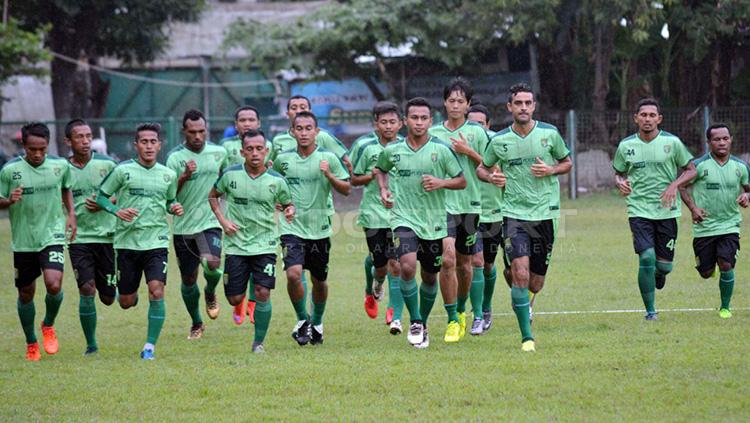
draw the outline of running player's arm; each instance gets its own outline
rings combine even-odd
[[[507,180],[504,174],[498,165],[500,158],[495,149],[494,144],[490,141],[485,149],[484,156],[476,169],[477,177],[484,182],[490,183],[502,188],[506,185]]]
[[[282,211],[287,222],[291,223],[294,217],[296,212],[296,208],[292,202],[291,193],[289,189],[288,185],[284,179],[283,182],[276,192],[275,202],[280,205]]]
[[[697,176],[697,171],[694,163],[691,159],[682,169],[681,173],[677,179],[668,185],[668,186],[660,195],[662,207],[671,208],[676,204],[677,193],[680,189],[680,184],[686,184]]]
[[[680,197],[683,203],[687,206],[691,213],[692,220],[694,223],[698,223],[702,221],[706,218],[708,214],[706,210],[701,208],[697,206],[692,195],[692,184],[688,184],[680,185],[679,189]]]
[[[23,190],[23,186],[21,185],[11,190],[11,180],[10,173],[4,169],[0,174],[0,209],[6,209],[22,199]]]
[[[613,163],[613,167],[615,171],[615,183],[622,196],[626,196],[632,193],[632,188],[628,179],[627,170],[628,172],[627,162],[625,158],[625,144],[620,143],[616,151]]]
[[[363,147],[355,151],[356,146],[352,148],[351,156],[353,159],[353,167],[351,180],[352,186],[358,186],[367,185],[375,179],[376,168],[374,168],[369,173],[367,168],[369,160],[367,153],[367,147]]]
[[[386,208],[393,208],[393,203],[392,194],[389,189],[389,180],[388,173],[394,166],[389,149],[385,149],[380,155],[374,169],[377,170],[375,177],[378,184],[381,198],[381,201]]]
[[[320,165],[320,169],[328,180],[334,189],[341,194],[348,196],[351,192],[351,185],[348,172],[345,170],[341,161],[332,158],[332,160],[321,160]]]
[[[537,177],[543,177],[567,174],[572,168],[572,161],[570,157],[570,152],[561,136],[556,130],[551,139],[551,146],[550,153],[552,158],[556,160],[556,164],[552,165],[548,164],[540,157],[536,157],[536,161],[531,167],[532,174]]]
[[[167,211],[171,214],[178,216],[182,216],[184,213],[184,208],[176,199],[178,188],[178,179],[173,177],[168,188],[166,196],[167,199],[166,202]]]
[[[745,208],[750,206],[750,170],[746,162],[742,167],[740,180],[740,184],[743,191],[738,197],[736,201],[741,207]]]
[[[429,192],[441,189],[460,190],[466,188],[467,182],[463,174],[463,170],[454,152],[450,149],[446,148],[441,151],[441,159],[440,164],[445,175],[451,176],[445,179],[430,175],[422,175],[422,183],[423,189],[427,192]]]
[[[110,201],[109,198],[122,187],[123,183],[120,168],[116,167],[108,174],[102,182],[97,193],[96,202],[99,207],[107,212],[116,216],[120,219],[127,222],[132,222],[135,217],[139,215],[138,210],[131,208],[121,208]]]
[[[482,163],[482,156],[476,151],[472,147],[460,131],[458,138],[452,137],[449,138],[455,153],[465,155],[473,162],[478,165]]]
[[[223,180],[223,174],[217,181],[208,196],[208,199],[210,207],[223,229],[224,233],[228,236],[234,235],[239,229],[238,225],[225,217],[221,209],[221,205],[219,200],[222,195],[224,195]]]

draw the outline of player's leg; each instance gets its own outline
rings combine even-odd
[[[385,258],[385,251],[380,251],[381,245],[384,247],[384,238],[382,244],[379,240],[381,234],[379,229],[365,228],[366,240],[369,253],[365,259],[364,267],[365,275],[365,293],[364,306],[366,313],[370,318],[375,319],[378,314],[378,302],[380,297],[374,295],[373,288],[374,274],[373,269],[376,260],[381,267],[384,267],[383,261],[388,261]],[[383,279],[384,273],[381,268],[381,282]],[[382,297],[382,288],[380,293]]]
[[[661,289],[665,286],[666,280],[666,276],[672,271],[673,267],[672,263],[674,256],[674,251],[677,239],[678,229],[676,218],[660,220],[655,221],[655,235],[654,239],[655,245],[656,262],[655,267],[655,289]]]
[[[331,242],[329,238],[315,240],[306,240],[305,268],[309,269],[313,285],[312,294],[312,299],[313,307],[311,321],[311,335],[310,344],[315,345],[323,343],[323,318],[328,296],[328,286],[327,281]]]
[[[98,350],[98,346],[96,340],[96,328],[97,320],[95,300],[96,292],[96,264],[95,254],[96,244],[71,244],[68,249],[70,260],[73,268],[79,291],[79,318],[86,341],[87,346],[84,355],[88,355],[95,354]]]
[[[456,252],[457,298],[457,303],[460,331],[459,335],[462,339],[466,332],[467,320],[465,309],[467,297],[471,299],[473,310],[480,314],[481,302],[484,286],[484,281],[482,276],[483,258],[482,254],[475,254],[479,251],[477,245],[477,232],[479,216],[475,214],[460,214],[457,221],[455,248]]]
[[[188,340],[197,339],[201,338],[204,330],[204,324],[200,312],[200,290],[197,284],[198,272],[201,259],[197,240],[202,238],[202,233],[192,235],[174,235],[174,246],[181,278],[181,295],[186,309],[191,318],[191,327],[189,331]]]
[[[394,244],[399,261],[401,276],[401,283],[400,287],[404,303],[410,315],[410,327],[407,339],[410,344],[415,345],[422,343],[424,339],[424,328],[419,309],[418,289],[415,277],[416,273],[418,242],[414,231],[406,227],[397,227],[394,232]]]
[[[480,224],[480,235],[484,265],[483,270],[484,284],[484,288],[482,304],[482,333],[488,331],[492,325],[492,300],[497,279],[497,269],[495,265],[495,261],[499,251],[504,245],[502,237],[502,221],[489,223]]]
[[[253,288],[255,291],[256,304],[255,315],[255,327],[254,340],[252,346],[252,352],[257,353],[263,353],[265,350],[263,343],[269,328],[272,314],[272,308],[270,295],[270,291],[275,288],[275,274],[276,254],[265,254],[251,257],[252,280],[254,281]]]
[[[307,311],[306,298],[306,293],[302,283],[303,266],[305,262],[305,254],[303,241],[298,237],[286,234],[280,237],[282,247],[284,268],[287,279],[287,291],[295,311],[297,319],[297,322],[293,330],[292,335],[299,345],[306,345],[310,340],[311,333],[310,322],[310,317]]]
[[[401,281],[400,263],[395,259],[389,256],[387,267],[388,271],[387,278],[389,286],[389,304],[386,313],[386,322],[389,326],[389,330],[391,334],[396,335],[400,334],[403,330],[401,321],[404,306],[404,302],[400,287]],[[393,249],[391,245],[391,250]]]
[[[740,247],[739,240],[739,234],[727,234],[721,236],[717,244],[717,248],[718,264],[720,272],[720,279],[719,283],[721,302],[720,313],[720,317],[727,319],[732,317],[730,309],[730,304],[735,280],[734,269],[736,262],[736,258]]]
[[[148,250],[144,252],[144,272],[149,291],[149,299],[148,322],[147,339],[141,354],[141,358],[150,360],[154,358],[154,350],[164,323],[166,313],[164,297],[165,287],[167,280],[168,256],[168,251],[165,247],[164,249],[158,249]]]
[[[529,312],[529,294],[528,290],[530,279],[529,260],[531,249],[531,239],[526,230],[527,222],[505,217],[503,231],[508,237],[510,243],[506,253],[511,264],[511,268],[513,284],[511,290],[512,305],[517,318],[522,339],[522,350],[527,351],[534,351],[534,339],[532,333]]]
[[[532,223],[529,227],[528,232],[531,238],[530,273],[529,285],[530,297],[530,320],[533,320],[533,308],[538,295],[544,287],[546,272],[551,260],[555,237],[557,221],[556,219],[550,219]]]
[[[200,253],[200,262],[206,282],[204,292],[206,312],[209,317],[213,320],[217,318],[220,310],[215,291],[218,284],[222,280],[223,271],[220,267],[221,261],[222,231],[216,227],[202,232],[202,238],[195,239]]]
[[[143,258],[142,256],[143,252],[126,249],[115,249],[115,255],[117,282],[118,300],[122,309],[128,309],[138,304],[138,291],[144,266]]]
[[[42,270],[44,282],[46,287],[45,306],[46,306],[45,315],[41,326],[44,350],[49,354],[55,354],[58,350],[59,346],[54,327],[55,320],[59,312],[64,297],[62,287],[64,264],[64,254],[62,245],[46,247],[39,256],[39,266]]]
[[[35,309],[34,298],[36,286],[35,280],[40,276],[42,272],[39,265],[38,252],[14,252],[15,281],[15,285],[18,291],[17,310],[21,326],[25,336],[27,347],[26,359],[32,361],[37,361],[41,359],[39,347],[35,332]]]
[[[427,322],[438,292],[438,274],[441,270],[443,248],[443,240],[424,240],[418,238],[417,260],[420,262],[420,271],[422,282],[419,289],[420,295],[420,315],[423,321],[424,333],[424,337],[423,342],[415,346],[418,348],[427,348],[429,345],[428,327]],[[459,324],[456,320],[451,321],[450,318],[457,319],[455,308],[446,306],[449,320],[454,328]]]
[[[657,313],[655,307],[655,279],[656,257],[654,238],[655,234],[654,226],[651,220],[637,217],[629,217],[629,223],[633,238],[634,249],[639,258],[638,283],[643,302],[647,313],[645,317],[648,320],[656,320]]]
[[[112,243],[99,243],[92,244],[95,270],[95,286],[100,300],[104,305],[108,306],[113,304],[117,296],[117,283],[115,261],[115,255]]]
[[[460,317],[459,303],[465,304],[468,294],[462,300],[458,298],[458,280],[456,272],[456,232],[460,215],[447,214],[447,226],[448,236],[442,240],[442,262],[439,277],[440,289],[446,310],[448,310],[448,330],[454,331],[450,323],[454,320],[458,325]],[[455,308],[457,311],[455,314],[451,311]]]

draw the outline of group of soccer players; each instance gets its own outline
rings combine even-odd
[[[44,351],[55,355],[59,346],[53,325],[64,296],[61,286],[67,244],[80,295],[79,316],[87,344],[85,355],[97,353],[95,294],[105,306],[117,300],[124,310],[139,304],[138,290],[143,274],[149,291],[147,338],[139,357],[151,361],[164,320],[170,230],[167,214],[172,214],[173,242],[181,276],[181,294],[192,323],[187,339],[200,339],[206,328],[200,313],[199,269],[205,278],[204,299],[207,316],[216,320],[220,309],[215,290],[221,279],[237,325],[248,315],[255,328],[252,352],[262,353],[272,314],[270,290],[275,289],[277,250],[282,249],[288,294],[296,315],[292,336],[299,345],[322,344],[334,207],[332,190],[347,196],[355,185],[364,187],[358,222],[365,232],[369,252],[364,261],[366,314],[374,319],[388,279],[389,301],[385,316],[391,334],[401,334],[403,307],[409,312],[408,342],[416,348],[429,347],[428,320],[439,290],[448,316],[444,342],[457,343],[467,334],[480,335],[492,328],[492,300],[497,274],[495,259],[502,252],[503,271],[521,333],[522,351],[536,351],[531,328],[533,302],[543,286],[550,261],[560,209],[559,176],[573,167],[566,144],[555,127],[532,118],[537,103],[528,84],[512,85],[507,105],[513,124],[494,134],[489,129],[490,111],[473,100],[473,88],[464,78],[455,78],[443,89],[447,120],[433,125],[431,105],[421,97],[407,101],[403,116],[397,104],[379,101],[373,109],[374,131],[356,140],[349,152],[333,135],[319,128],[308,98],[294,95],[286,105],[291,128],[269,142],[261,130],[260,113],[249,105],[235,112],[236,137],[224,139],[220,146],[208,142],[205,116],[197,109],[186,112],[181,123],[185,142],[168,153],[165,166],[156,161],[161,145],[159,125],[143,124],[136,129],[133,159],[119,163],[91,151],[92,129],[83,119],[73,119],[65,127],[65,140],[73,154],[66,160],[46,155],[50,134],[45,124],[31,123],[22,128],[24,155],[6,164],[0,172],[0,208],[10,209],[18,313],[26,339],[28,361],[42,358],[35,332],[35,280],[42,274],[46,288],[46,313],[41,325]],[[707,279],[720,267],[721,317],[728,319],[741,216],[738,208],[750,205],[748,165],[730,155],[731,139],[727,125],[715,124],[706,133],[711,152],[695,161],[678,138],[658,129],[662,114],[655,99],[641,100],[634,116],[639,131],[621,142],[614,159],[617,187],[626,197],[635,250],[639,257],[638,282],[649,320],[656,319],[655,288],[661,289],[672,265],[679,212],[677,191],[693,214],[697,270]],[[308,311],[306,269],[312,278],[311,307]],[[471,302],[473,318],[468,326],[466,303]],[[421,283],[417,286],[417,261]],[[405,124],[405,138],[398,134]]]

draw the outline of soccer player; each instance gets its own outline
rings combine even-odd
[[[226,149],[206,141],[207,134],[205,117],[200,111],[192,109],[183,114],[182,132],[185,138],[184,143],[174,148],[167,156],[167,167],[171,169],[178,175],[176,201],[183,205],[184,215],[173,217],[174,248],[178,261],[182,281],[181,292],[184,303],[193,322],[187,339],[200,339],[205,329],[199,308],[200,290],[197,284],[199,266],[203,268],[203,274],[206,280],[205,295],[206,312],[210,319],[216,319],[219,313],[219,307],[216,297],[215,291],[223,272],[219,269],[221,257],[221,226],[215,217],[206,199],[220,173],[221,166],[227,155]]]
[[[457,308],[457,321],[449,320],[444,339],[448,343],[458,342],[465,335],[467,326],[465,309],[467,298],[471,297],[474,319],[472,328],[482,328],[482,300],[484,288],[484,278],[483,274],[484,260],[477,241],[477,231],[482,210],[481,200],[480,183],[473,169],[481,162],[482,157],[479,152],[484,151],[489,139],[483,127],[467,120],[467,114],[473,95],[473,88],[467,80],[459,77],[452,80],[445,87],[443,92],[444,104],[447,115],[447,120],[430,128],[429,134],[451,144],[462,168],[473,170],[465,174],[467,185],[465,189],[449,191],[446,195],[447,223],[448,236],[443,239],[443,259],[440,274],[440,284],[445,304],[455,304]]]
[[[290,188],[292,201],[299,212],[293,222],[281,221],[281,244],[284,251],[284,268],[287,278],[287,289],[298,319],[292,334],[300,346],[309,343],[314,345],[323,343],[323,316],[328,295],[328,265],[330,253],[331,219],[331,207],[329,203],[332,189],[346,196],[352,191],[348,172],[335,154],[317,145],[316,140],[319,130],[316,116],[308,111],[298,112],[292,122],[292,130],[297,142],[296,149],[280,152],[273,161],[273,169],[285,177]],[[311,318],[307,312],[305,291],[301,280],[304,269],[310,270],[313,285],[312,294],[313,309]]]
[[[275,204],[281,204],[286,220],[291,222],[295,211],[287,183],[281,175],[266,168],[267,145],[262,131],[252,129],[243,134],[243,146],[241,153],[245,159],[243,165],[235,165],[224,171],[209,194],[210,206],[227,235],[225,239],[226,252],[225,265],[225,294],[231,305],[243,304],[249,279],[253,280],[256,300],[255,317],[255,330],[252,353],[264,353],[263,343],[270,323],[272,311],[270,292],[275,286],[276,249],[278,244],[278,232],[274,218]],[[218,200],[223,195],[226,199],[226,217],[222,211]]]
[[[76,240],[77,223],[71,190],[70,171],[64,159],[47,155],[50,133],[46,125],[34,121],[22,127],[21,136],[24,155],[6,163],[0,172],[0,209],[9,209],[15,272],[15,285],[18,291],[17,310],[27,345],[26,360],[39,361],[41,356],[34,328],[36,279],[42,274],[47,292],[45,299],[46,311],[41,327],[45,352],[51,355],[57,353],[59,347],[54,326],[63,298],[62,284],[64,265],[64,247],[67,235],[70,241]],[[67,218],[62,214],[61,199],[67,211]]]
[[[499,132],[491,139],[477,172],[480,179],[504,187],[503,204],[503,233],[505,240],[507,260],[511,263],[512,283],[511,298],[522,336],[522,351],[535,352],[535,343],[531,329],[531,324],[529,292],[538,293],[543,287],[554,243],[556,221],[560,213],[560,193],[557,175],[568,173],[572,166],[569,151],[556,127],[533,119],[536,103],[532,89],[525,82],[511,86],[507,107],[513,118],[511,126]],[[493,168],[497,163],[499,170]]]
[[[646,310],[645,320],[658,320],[655,305],[655,289],[663,289],[667,274],[671,272],[678,229],[677,220],[682,211],[676,201],[677,185],[670,187],[677,177],[678,170],[694,169],[691,154],[678,137],[659,129],[663,116],[658,102],[650,97],[638,101],[634,120],[638,127],[638,132],[622,140],[618,146],[613,163],[616,184],[621,194],[626,197],[629,224],[633,237],[634,250],[639,257],[638,284]],[[671,198],[663,197],[669,187],[671,192]]]
[[[386,324],[390,324],[390,334],[397,335],[402,332],[401,316],[403,308],[403,298],[401,294],[398,262],[395,258],[392,232],[390,226],[390,212],[380,200],[379,188],[375,176],[375,166],[384,148],[389,144],[404,140],[397,134],[402,125],[402,119],[397,105],[391,102],[377,102],[373,108],[373,115],[375,131],[356,140],[351,149],[350,156],[353,162],[352,185],[358,186],[365,185],[357,223],[365,229],[369,253],[365,259],[365,310],[368,316],[374,319],[378,314],[378,302],[382,299],[384,282],[387,275],[389,290],[389,303],[386,313]]]
[[[447,236],[445,199],[447,190],[459,190],[467,187],[463,171],[450,145],[430,135],[428,131],[432,123],[432,108],[424,98],[417,97],[408,101],[405,108],[407,132],[406,140],[390,144],[383,151],[378,160],[376,177],[379,185],[381,200],[386,207],[391,209],[391,225],[401,272],[401,289],[403,298],[410,315],[410,327],[407,336],[408,342],[417,348],[429,347],[427,321],[437,294],[437,276],[442,260],[443,246],[442,239]],[[449,321],[457,321],[456,304],[445,304]],[[418,291],[415,278],[417,260],[421,265],[421,275],[422,283]]]
[[[719,285],[721,303],[719,317],[726,319],[731,318],[730,303],[735,279],[734,272],[739,244],[739,236],[742,217],[739,206],[744,208],[750,206],[750,184],[748,180],[748,164],[731,154],[732,137],[727,124],[719,123],[709,126],[706,132],[706,138],[709,145],[709,153],[693,161],[696,169],[684,172],[676,181],[683,201],[691,211],[693,223],[693,247],[697,263],[696,269],[705,280],[714,277],[717,264],[720,272]],[[688,188],[688,184],[692,184],[692,194]]]
[[[84,355],[95,354],[98,350],[96,339],[97,318],[95,296],[98,291],[100,301],[108,306],[114,302],[116,295],[116,280],[113,243],[116,217],[102,211],[95,200],[101,182],[117,164],[110,157],[91,152],[91,143],[93,136],[90,126],[83,119],[72,119],[65,127],[65,142],[71,149],[73,155],[67,159],[71,176],[71,189],[77,218],[78,228],[76,239],[68,245],[69,254],[79,289],[79,316],[87,345]]]
[[[101,184],[96,203],[103,209],[117,217],[114,240],[120,306],[125,310],[138,304],[138,291],[142,274],[145,274],[149,292],[149,302],[147,340],[140,354],[143,360],[153,360],[155,347],[165,319],[164,291],[167,280],[169,229],[167,213],[182,217],[184,208],[175,200],[177,193],[177,173],[165,166],[157,163],[157,155],[161,147],[159,124],[145,123],[137,127],[134,144],[137,155],[135,159],[124,161],[114,168]],[[117,205],[112,204],[108,199],[112,196],[117,197]]]

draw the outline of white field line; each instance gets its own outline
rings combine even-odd
[[[581,310],[559,311],[534,311],[534,315],[578,315],[601,314],[639,313],[645,313],[645,310],[641,309],[615,309],[613,310]],[[662,313],[680,312],[684,313],[695,312],[717,312],[719,308],[674,308],[672,309],[657,309],[657,312]],[[492,314],[495,316],[514,316],[516,313],[508,312],[497,312]],[[732,308],[731,311],[745,311],[750,310],[750,308],[744,307],[739,308]],[[431,316],[441,317],[445,317],[448,315],[442,314],[431,314]]]

